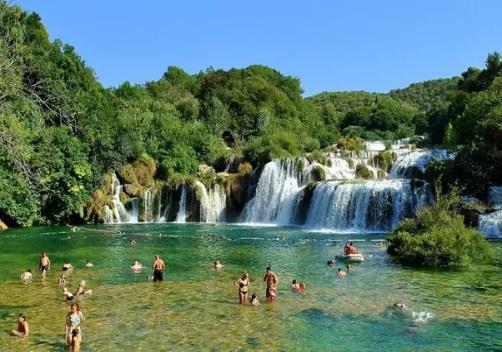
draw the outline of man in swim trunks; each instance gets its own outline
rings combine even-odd
[[[164,260],[160,259],[159,255],[155,255],[154,260],[152,267],[154,271],[153,274],[153,281],[155,282],[159,282],[163,281],[163,274],[165,270],[165,265]]]
[[[267,267],[266,269],[266,273],[264,277],[263,281],[266,281],[267,287],[266,292],[266,296],[270,303],[271,302],[275,300],[276,292],[276,288],[278,283],[278,279],[277,275],[273,272],[271,271],[271,267]]]
[[[42,274],[42,278],[45,279],[47,272],[50,268],[51,264],[49,257],[48,258],[47,253],[44,252],[40,258],[39,263],[39,269]]]

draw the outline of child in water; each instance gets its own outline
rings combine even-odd
[[[27,322],[26,316],[22,313],[18,315],[18,326],[17,330],[12,330],[12,335],[19,337],[24,338],[29,336],[29,326]]]
[[[250,301],[250,304],[255,306],[260,305],[260,303],[258,299],[257,298],[256,294],[252,294]]]

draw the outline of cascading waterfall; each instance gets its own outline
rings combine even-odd
[[[113,210],[112,208],[113,214],[113,222],[120,223],[129,221],[129,216],[126,209],[124,205],[120,199],[120,194],[122,190],[122,186],[116,175],[112,173],[112,194]]]
[[[152,222],[153,220],[153,211],[152,204],[153,206],[152,193],[152,188],[150,187],[144,191],[144,195],[143,204],[144,207],[143,212],[143,218],[145,222]]]
[[[256,196],[247,203],[243,212],[243,220],[248,223],[270,223],[289,224],[292,216],[294,200],[297,196],[301,189],[300,185],[301,173],[296,170],[295,164],[295,160],[289,159],[285,160],[275,160],[266,164],[259,180],[256,191]]]
[[[104,208],[105,215],[104,218],[104,222],[107,223],[113,223],[114,219],[114,214],[113,212],[108,205],[105,205]]]
[[[181,194],[179,202],[179,209],[176,218],[175,222],[180,223],[185,223],[186,221],[187,214],[186,213],[187,193],[185,184],[183,184],[182,187]]]
[[[129,212],[129,223],[137,223],[139,220],[139,205],[140,200],[138,198],[134,198],[130,200],[131,208]]]
[[[392,178],[407,178],[415,176],[417,171],[420,173],[424,173],[429,162],[433,160],[445,160],[452,157],[451,153],[444,149],[433,149],[429,150],[418,150],[406,152],[399,155],[392,167],[389,176]]]
[[[224,222],[225,220],[226,196],[225,191],[219,184],[215,184],[208,192],[205,186],[201,182],[197,181],[194,184],[194,186],[198,195],[200,203],[200,221],[208,223]]]
[[[480,231],[484,233],[488,237],[494,238],[498,238],[502,237],[502,186],[492,186],[490,189],[489,198],[489,202],[496,210],[490,213],[480,215],[479,220],[479,227]]]
[[[313,195],[306,222],[307,227],[317,229],[353,230],[380,231],[389,231],[403,218],[412,215],[416,207],[422,206],[428,201],[426,189],[414,189],[409,180],[377,180],[364,182],[356,181],[346,181],[324,182],[317,186]]]

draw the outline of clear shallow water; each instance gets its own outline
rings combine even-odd
[[[393,264],[375,239],[383,238],[384,234],[336,234],[307,232],[295,228],[156,224],[114,226],[88,226],[74,233],[63,227],[10,230],[0,235],[0,351],[66,351],[64,340],[64,320],[69,307],[56,283],[64,259],[69,258],[75,267],[68,286],[74,291],[80,279],[85,279],[93,294],[80,300],[86,320],[83,330],[82,351],[332,351],[494,351],[502,350],[502,271],[500,267],[502,246],[494,243],[499,266],[477,266],[467,271],[412,270]],[[325,263],[339,253],[346,239],[354,239],[366,258],[364,263],[354,265],[348,277],[343,280],[336,278],[336,268],[328,268]],[[135,258],[148,267],[157,252],[167,261],[166,281],[160,285],[145,281],[150,269],[136,275],[128,269]],[[258,307],[238,305],[237,289],[232,284],[243,270],[249,271],[251,279],[250,293],[257,293],[262,305]],[[35,271],[41,251],[48,251],[54,267],[44,284],[36,271],[31,284],[21,284],[18,279],[23,270],[30,267]],[[265,304],[263,274],[267,264],[279,275],[278,301],[273,305]],[[28,316],[32,334],[28,339],[21,340],[7,335],[16,325],[16,317],[21,311]],[[304,295],[293,294],[288,288],[293,278],[306,282],[307,289]],[[411,309],[405,314],[394,314],[388,307],[400,300]],[[415,322],[411,311],[432,313],[435,317],[424,323]],[[215,258],[220,258],[226,267],[219,272],[211,268]],[[94,268],[83,268],[86,257],[96,264]],[[129,239],[135,239],[138,243],[131,247]],[[277,242],[275,236],[285,237]]]

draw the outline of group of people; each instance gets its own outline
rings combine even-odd
[[[266,268],[266,272],[263,279],[266,283],[266,295],[267,301],[271,303],[275,301],[277,294],[278,276],[272,271],[270,266]],[[242,304],[246,304],[249,291],[250,281],[248,273],[244,272],[241,276],[236,282],[236,286],[238,287],[239,303]],[[249,300],[252,305],[259,305],[260,303],[258,299],[256,294],[252,294],[251,299]],[[216,267],[216,263],[218,263],[223,267],[218,259],[215,263],[215,269]]]

